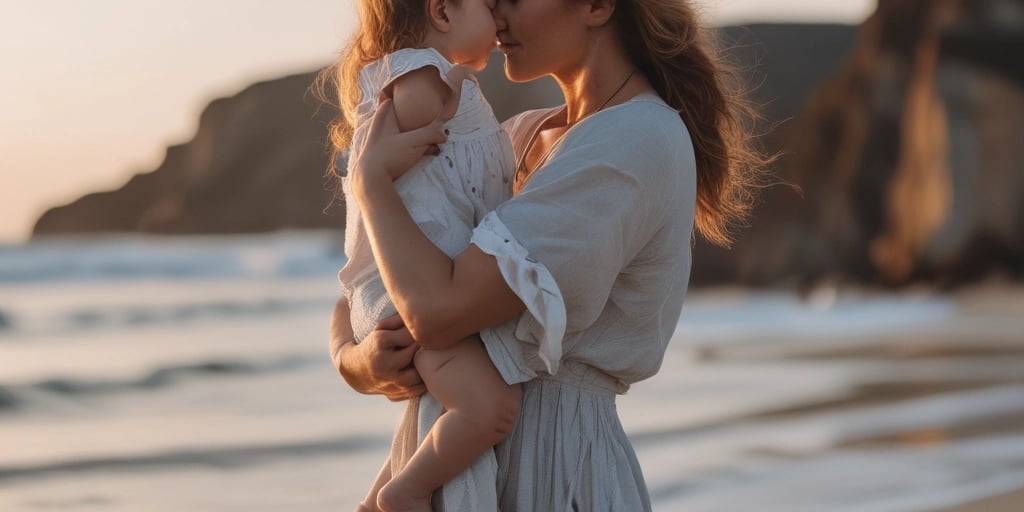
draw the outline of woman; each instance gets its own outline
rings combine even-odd
[[[387,100],[383,100],[360,158],[348,173],[386,287],[400,313],[359,345],[351,343],[345,302],[339,302],[332,331],[332,356],[340,372],[354,389],[399,400],[422,394],[423,386],[409,365],[418,346],[441,350],[478,331],[506,383],[523,383],[523,405],[513,432],[497,447],[499,503],[502,511],[651,510],[649,498],[636,457],[619,421],[613,400],[633,383],[656,374],[680,314],[688,280],[693,226],[710,241],[727,246],[729,226],[743,219],[750,206],[750,190],[765,161],[749,148],[743,125],[744,104],[728,89],[730,83],[702,35],[692,6],[685,0],[499,0],[494,13],[508,77],[518,82],[553,75],[567,100],[563,107],[524,113],[506,122],[518,158],[513,198],[488,215],[475,230],[471,244],[453,259],[438,250],[418,230],[396,194],[392,181],[406,171],[431,144],[444,143],[441,123],[399,134]],[[549,337],[561,339],[560,354],[537,349]]]

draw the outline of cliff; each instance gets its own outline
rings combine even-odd
[[[734,273],[714,276],[748,283],[811,282],[821,278],[900,285],[920,280],[952,285],[995,273],[1020,278],[1024,273],[1024,62],[1019,57],[1024,26],[1024,2],[1017,0],[881,0],[876,12],[860,27],[854,49],[839,72],[814,90],[801,114],[774,134],[784,155],[779,165],[779,176],[803,190],[801,196],[784,187],[772,187],[756,217],[756,228],[746,232],[733,252],[705,248],[699,254]]]
[[[1024,2],[1017,0],[880,0],[877,11],[860,27],[833,25],[755,25],[722,29],[722,44],[754,85],[752,99],[763,106],[762,142],[768,151],[782,155],[774,171],[781,180],[799,188],[782,185],[766,188],[751,227],[740,232],[732,250],[695,244],[694,284],[733,282],[758,285],[805,284],[825,279],[902,284],[918,280],[953,283],[995,273],[1021,276],[1024,270],[1024,62],[1018,58],[1024,32]],[[169,149],[162,165],[153,172],[136,176],[119,190],[92,194],[47,212],[36,225],[34,235],[93,232],[200,233],[257,232],[288,228],[342,227],[343,208],[332,204],[326,181],[326,124],[336,112],[314,99],[308,90],[315,72],[252,85],[234,97],[214,101],[204,111],[194,140]],[[557,104],[561,97],[551,81],[513,85],[504,79],[499,55],[479,78],[500,119],[525,109]]]

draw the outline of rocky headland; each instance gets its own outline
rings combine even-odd
[[[724,250],[696,241],[693,275],[694,284],[806,285],[822,280],[899,285],[922,281],[950,285],[994,275],[1024,277],[1024,59],[1024,2],[1017,0],[880,0],[876,12],[861,25],[767,24],[722,28],[720,41],[753,85],[752,100],[763,106],[762,143],[767,151],[781,155],[774,170],[780,184],[765,189],[751,227],[739,232],[733,249]],[[317,71],[254,84],[233,97],[215,100],[204,110],[194,139],[169,149],[159,169],[135,176],[118,190],[93,193],[48,211],[38,220],[32,236],[120,232],[178,234],[247,233],[292,228],[343,228],[343,209],[333,200],[324,172],[327,167],[326,125],[336,112],[309,93]],[[558,104],[561,95],[551,81],[513,85],[504,79],[499,55],[479,78],[500,119],[525,109]]]

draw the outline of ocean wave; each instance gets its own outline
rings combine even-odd
[[[65,475],[98,471],[118,471],[188,466],[205,466],[219,468],[245,466],[289,458],[354,453],[370,450],[378,450],[388,445],[391,437],[384,435],[370,437],[365,435],[277,444],[255,445],[236,447],[217,447],[173,450],[159,453],[122,457],[101,457],[53,462],[35,465],[0,466],[0,481],[29,478],[40,478],[58,474]]]
[[[171,386],[179,382],[199,377],[210,377],[266,374],[293,370],[322,362],[322,358],[309,356],[290,355],[269,361],[256,362],[244,361],[207,361],[190,364],[170,365],[158,368],[138,379],[114,380],[62,378],[51,378],[24,385],[0,386],[0,413],[8,412],[31,405],[32,398],[40,393],[70,397],[117,394],[118,393],[151,391]]]
[[[139,326],[166,323],[177,323],[206,318],[216,318],[221,319],[233,317],[262,316],[320,309],[330,304],[321,299],[290,299],[267,298],[263,300],[246,302],[235,300],[226,300],[201,303],[190,303],[165,306],[150,306],[122,307],[110,309],[81,309],[64,314],[60,323],[72,328],[80,328],[122,326]]]
[[[165,305],[148,304],[136,305],[117,305],[101,307],[80,306],[72,310],[22,313],[20,317],[0,310],[0,335],[51,334],[70,331],[79,332],[89,330],[130,327],[140,327],[165,324],[179,324],[209,319],[222,319],[277,316],[286,314],[325,310],[333,305],[334,298],[287,299],[268,297],[261,300],[226,299],[206,302],[189,302]]]
[[[265,277],[296,277],[334,274],[344,264],[344,256],[339,243],[330,233],[280,233],[257,236],[191,237],[128,237],[108,239],[70,239],[41,241],[19,246],[0,246],[0,284],[16,284],[63,281],[119,280],[150,278]]]

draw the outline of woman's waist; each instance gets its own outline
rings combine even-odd
[[[563,360],[560,364],[556,375],[538,374],[536,380],[548,382],[579,389],[611,397],[625,392],[628,388],[628,384],[598,368],[583,362],[572,360]]]

